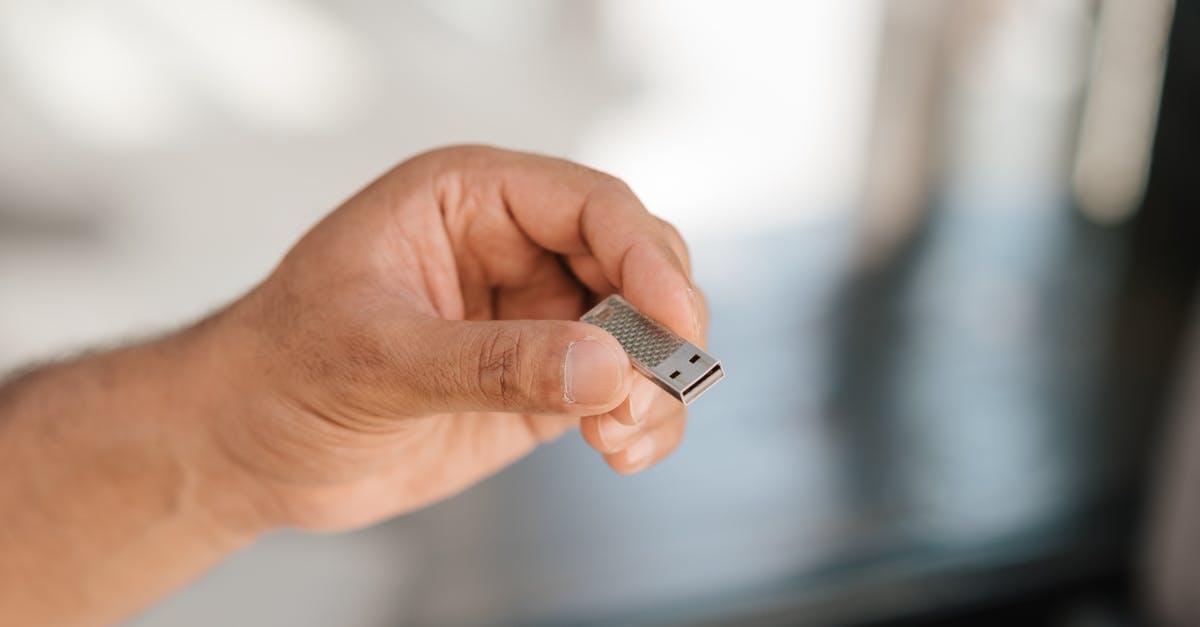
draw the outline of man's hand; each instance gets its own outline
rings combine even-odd
[[[679,444],[685,423],[684,407],[635,374],[616,340],[601,329],[575,321],[590,303],[615,291],[692,342],[703,343],[705,308],[690,281],[686,248],[673,228],[649,214],[621,181],[568,162],[479,147],[433,151],[400,165],[347,202],[308,233],[267,280],[230,307],[189,329],[156,341],[48,366],[0,387],[0,624],[70,624],[110,623],[167,592],[267,530],[282,526],[335,530],[365,525],[450,496],[576,425],[618,472],[636,472],[664,458]]]
[[[205,328],[212,367],[224,373],[214,392],[226,400],[221,410],[202,418],[249,482],[248,493],[263,504],[273,523],[328,530],[355,527],[433,503],[489,475],[570,428],[580,426],[586,440],[619,472],[637,472],[661,460],[679,444],[686,423],[683,406],[635,373],[617,341],[602,329],[576,321],[592,302],[615,291],[689,340],[703,343],[705,310],[691,281],[687,250],[674,228],[650,214],[619,179],[565,161],[483,147],[457,147],[430,152],[403,163],[358,194],[309,232],[266,281]]]

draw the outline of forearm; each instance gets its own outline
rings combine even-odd
[[[148,344],[89,356],[35,371],[0,388],[0,624],[96,624],[116,621],[180,585],[260,533],[259,516],[246,503],[235,467],[222,467],[216,445],[203,435],[205,414],[223,407],[215,375],[205,366],[207,349],[200,346],[200,329]]]

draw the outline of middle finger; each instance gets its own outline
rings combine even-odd
[[[629,411],[631,415],[616,416],[609,414],[584,417],[580,423],[581,433],[588,444],[601,453],[616,453],[628,446],[641,435],[667,422],[686,417],[686,407],[648,380],[641,379],[634,383],[629,402],[613,412]]]

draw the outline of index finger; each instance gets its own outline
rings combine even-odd
[[[478,189],[495,188],[518,227],[537,245],[561,255],[589,255],[595,259],[605,279],[635,306],[689,340],[699,344],[703,334],[700,321],[704,318],[684,262],[675,251],[681,245],[675,232],[650,213],[624,182],[610,175],[564,160],[491,148],[475,148],[484,153],[475,166],[462,173],[465,177],[478,179],[463,182]]]

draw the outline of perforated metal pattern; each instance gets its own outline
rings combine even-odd
[[[618,296],[611,296],[585,315],[582,320],[605,329],[617,339],[628,354],[649,368],[656,366],[681,347],[685,343],[682,339],[658,323],[635,309]]]

